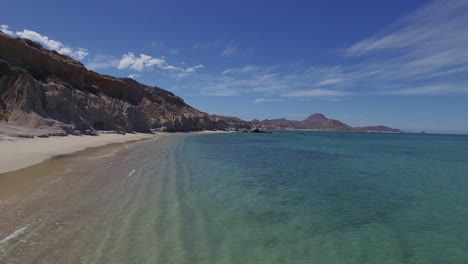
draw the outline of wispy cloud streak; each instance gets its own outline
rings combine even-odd
[[[257,94],[259,98],[273,97],[292,98],[339,98],[364,95],[428,95],[466,95],[468,81],[468,0],[440,0],[425,5],[404,17],[381,32],[360,41],[344,49],[340,64],[335,66],[279,65],[272,67],[264,67],[249,65],[242,67],[226,69],[219,74],[201,75],[191,82],[192,87],[200,87],[201,94],[224,96],[248,94]],[[224,50],[230,55],[231,50]]]
[[[285,101],[283,99],[275,98],[258,98],[254,100],[254,104],[265,103],[274,103],[281,102]]]
[[[131,52],[126,53],[128,54],[124,54],[118,64],[117,68],[122,70],[129,69],[135,70],[140,72],[144,70],[152,70],[156,68],[163,70],[166,70],[180,72],[188,74],[189,73],[193,73],[200,69],[204,68],[204,66],[200,64],[195,66],[184,68],[180,66],[170,65],[164,57],[158,58],[153,57],[148,55],[142,54],[138,56]]]
[[[345,50],[345,56],[361,62],[348,68],[350,76],[357,76],[356,81],[362,84],[373,85],[377,89],[397,89],[394,94],[402,94],[409,95],[416,94],[421,95],[425,94],[430,95],[436,94],[431,89],[419,89],[423,86],[439,87],[437,94],[451,94],[462,89],[453,88],[466,84],[468,68],[468,21],[468,1],[450,0],[433,2],[410,14],[380,33],[357,43]],[[371,73],[365,78],[359,78],[364,72]],[[402,92],[402,87],[407,87],[408,93]],[[386,92],[391,94],[392,90]]]
[[[200,74],[187,80],[182,85],[187,89],[197,88],[197,92],[203,95],[216,96],[233,96],[247,94],[259,94],[266,97],[276,97],[291,98],[295,97],[316,98],[323,98],[350,95],[350,92],[339,91],[333,86],[323,87],[323,84],[318,85],[332,76],[336,76],[340,74],[340,69],[335,67],[329,68],[323,68],[313,67],[293,69],[287,72],[282,66],[264,67],[249,65],[244,67],[232,68],[222,71],[221,74]],[[260,100],[262,103],[267,101]]]

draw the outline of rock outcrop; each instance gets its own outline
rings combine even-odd
[[[215,122],[216,126],[216,128],[221,129],[230,129],[228,128],[235,129],[247,129],[247,130],[252,128],[251,122],[248,122],[236,117],[223,116],[217,115],[211,115],[211,119]]]
[[[102,75],[86,69],[83,64],[59,53],[45,49],[35,42],[25,39],[12,38],[0,31],[0,133],[14,135],[43,135],[92,134],[97,130],[112,130],[124,132],[148,132],[154,129],[168,131],[194,131],[208,129],[224,128],[227,124],[221,120],[212,120],[211,116],[189,106],[179,97],[168,91],[155,87],[150,87],[139,83],[129,78],[115,78],[110,76]]]

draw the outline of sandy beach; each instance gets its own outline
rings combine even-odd
[[[186,160],[183,141],[193,135],[225,132],[204,131],[206,132],[183,133],[129,134],[125,135],[111,134],[103,134],[99,136],[77,136],[23,139],[3,137],[0,144],[0,166],[3,172],[0,176],[0,255],[0,263],[134,263],[135,255],[125,253],[137,245],[138,257],[142,259],[148,257],[146,252],[140,252],[140,245],[135,244],[133,226],[142,226],[152,234],[166,228],[153,230],[147,226],[155,216],[166,226],[172,222],[175,216],[172,208],[181,202],[178,198],[183,182],[179,182],[178,177],[191,175],[185,165]],[[167,234],[158,235],[158,243],[168,243],[173,246],[172,238],[179,236],[180,230],[171,228]],[[150,259],[168,259],[167,253],[156,253]],[[141,217],[142,213],[156,214],[149,218]],[[142,250],[146,250],[152,243],[146,243]]]
[[[137,134],[118,135],[112,134],[90,137],[54,137],[42,139],[32,139],[3,142],[1,146],[2,169],[14,167],[7,162],[15,163],[15,168],[37,163],[31,166],[2,174],[0,178],[0,251],[0,263],[88,263],[86,253],[74,254],[75,250],[86,252],[94,248],[98,252],[94,257],[96,263],[107,263],[106,256],[102,256],[101,246],[114,240],[107,238],[108,227],[114,228],[114,217],[118,218],[117,226],[123,227],[119,214],[126,218],[134,212],[125,206],[146,189],[146,184],[155,171],[153,167],[160,169],[164,175],[173,176],[173,165],[170,169],[163,167],[171,163],[179,137],[183,138],[187,134],[171,133],[158,133],[153,135]],[[77,232],[84,235],[83,239],[76,239]],[[79,242],[75,246],[69,243]],[[125,142],[121,144],[111,144]]]
[[[8,172],[34,165],[55,156],[68,154],[86,149],[86,148],[97,147],[114,143],[120,143],[138,140],[156,138],[158,134],[128,133],[124,135],[118,134],[102,134],[98,136],[69,136],[63,137],[35,138],[15,138],[11,137],[0,140],[0,173]]]
[[[169,135],[174,133],[160,132],[151,134],[139,133],[128,133],[124,135],[120,134],[104,133],[97,136],[73,136],[41,138],[37,137],[33,138],[24,138],[0,136],[0,174],[17,170],[31,166],[56,156],[69,154],[91,148],[117,143],[122,143],[141,140],[158,138],[163,135]],[[227,133],[224,131],[200,131],[190,133],[198,134]]]

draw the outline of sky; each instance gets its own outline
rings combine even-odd
[[[49,48],[81,61],[87,68],[100,73],[121,77],[129,77],[147,85],[160,87],[172,91],[194,107],[207,113],[240,117],[247,120],[281,118],[301,120],[314,113],[319,112],[353,126],[386,125],[411,132],[456,133],[468,134],[468,0],[437,1],[407,0],[382,1],[368,0],[323,0],[309,1],[247,0],[225,1],[216,0],[104,1],[47,1],[1,0],[0,30],[13,36],[32,39]]]

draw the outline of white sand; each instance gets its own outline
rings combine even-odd
[[[54,156],[73,153],[87,148],[101,146],[113,143],[117,143],[154,137],[157,135],[151,134],[128,134],[124,135],[116,134],[102,134],[98,136],[72,136],[60,137],[38,138],[29,139],[23,138],[8,138],[4,137],[0,139],[0,173],[3,173],[20,169],[39,163]]]

